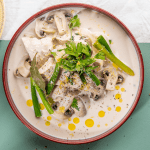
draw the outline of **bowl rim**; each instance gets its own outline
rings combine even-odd
[[[115,131],[120,127],[123,125],[130,116],[134,110],[138,102],[143,88],[144,78],[144,67],[143,60],[140,49],[134,37],[129,29],[116,17],[110,13],[105,10],[95,6],[87,4],[79,3],[62,3],[64,4],[60,4],[48,7],[40,11],[33,15],[22,24],[15,33],[10,41],[8,46],[6,50],[3,62],[2,77],[3,81],[3,85],[5,93],[5,94],[10,105],[15,114],[18,118],[25,126],[38,135],[46,139],[56,142],[66,144],[83,144],[91,142],[96,141],[105,137],[109,135]],[[67,7],[75,7],[88,8],[99,12],[109,17],[119,24],[124,30],[127,34],[131,40],[135,48],[136,52],[137,53],[140,67],[140,81],[138,91],[135,99],[131,107],[127,113],[118,124],[117,124],[113,127],[102,134],[86,139],[78,140],[74,140],[62,139],[58,138],[48,135],[37,129],[33,126],[24,118],[15,105],[15,104],[11,96],[11,92],[9,90],[7,74],[8,72],[7,68],[8,66],[9,57],[14,44],[20,34],[23,30],[27,26],[34,20],[38,17],[48,12],[53,10],[62,8],[66,8]]]

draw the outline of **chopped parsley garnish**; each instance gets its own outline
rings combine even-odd
[[[79,109],[77,99],[74,98],[71,106],[72,107],[78,110],[79,112]]]

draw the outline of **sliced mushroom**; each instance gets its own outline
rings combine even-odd
[[[124,73],[120,71],[118,73],[118,77],[116,85],[117,84],[122,84],[125,80],[126,76],[125,73]]]
[[[54,21],[54,15],[50,15],[52,14],[48,15],[47,20],[48,23],[53,23]]]
[[[59,103],[60,102],[56,102],[52,104],[52,108],[54,111],[58,109]]]
[[[112,68],[108,68],[102,71],[102,77],[104,77],[107,81],[106,90],[111,90],[109,91],[115,90],[115,88],[118,78],[118,71],[117,73],[116,69]]]
[[[14,75],[17,77],[25,77],[26,78],[30,76],[30,60],[28,55],[25,55],[22,59],[17,68],[14,72]]]
[[[67,29],[67,24],[65,16],[63,12],[58,12],[54,15],[54,19],[59,33],[59,35],[64,35],[66,33]]]
[[[74,111],[71,107],[67,110],[66,111],[64,114],[65,116],[70,117],[74,114]]]
[[[54,25],[48,23],[45,19],[46,18],[43,19],[39,18],[37,19],[36,20],[35,31],[36,35],[40,38],[42,38],[46,37],[47,34],[52,34],[50,33],[54,34],[56,31],[55,27],[54,26]]]
[[[56,97],[58,98],[54,99],[55,102],[59,102],[58,103],[54,103],[53,106],[54,108],[53,109],[55,110],[54,115],[56,117],[63,120],[66,119],[67,119],[74,113],[70,107],[73,101],[73,97],[72,95],[68,93],[68,95],[66,96],[60,97]]]
[[[75,115],[79,117],[84,117],[87,113],[87,111],[81,97],[78,96],[74,98],[77,99],[78,106],[79,110],[78,110],[74,108],[72,109],[75,111]]]

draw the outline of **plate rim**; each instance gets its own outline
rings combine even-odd
[[[116,17],[110,13],[103,9],[92,5],[81,3],[64,3],[62,4],[54,5],[46,8],[36,13],[26,20],[18,29],[15,33],[10,41],[8,46],[6,50],[3,62],[2,75],[4,91],[10,106],[12,106],[11,107],[15,114],[18,118],[25,126],[38,135],[46,139],[56,142],[66,144],[83,144],[93,142],[103,138],[109,135],[115,131],[123,125],[130,116],[134,110],[140,98],[143,87],[144,79],[144,65],[143,60],[140,49],[137,43],[137,42],[129,29]],[[104,14],[112,19],[120,25],[124,30],[127,34],[131,40],[135,48],[136,52],[137,53],[140,67],[140,81],[138,91],[134,101],[131,107],[125,116],[113,127],[102,134],[86,139],[78,140],[72,140],[57,138],[50,135],[48,135],[39,130],[32,125],[24,118],[15,105],[11,96],[11,94],[9,90],[7,74],[8,72],[7,68],[10,54],[14,44],[20,34],[26,26],[27,26],[34,20],[38,17],[48,12],[57,9],[64,8],[66,7],[80,7],[92,9]]]

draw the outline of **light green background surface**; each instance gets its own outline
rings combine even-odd
[[[150,89],[150,44],[146,43],[139,43],[140,48],[143,56],[145,71],[145,81],[142,94],[138,104],[133,113],[127,121],[116,131],[110,135],[105,138],[95,142],[87,144],[77,145],[69,145],[56,143],[45,139],[37,135],[31,131],[24,125],[20,121],[13,112],[6,99],[3,87],[2,78],[2,68],[4,55],[9,41],[0,41],[0,98],[0,150],[36,150],[34,149],[41,150],[82,150],[121,150],[150,150],[150,95],[149,97]],[[44,147],[47,146],[47,148]]]

